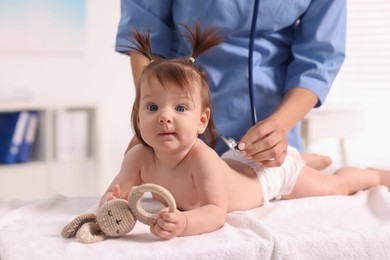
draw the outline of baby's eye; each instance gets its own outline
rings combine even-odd
[[[183,112],[187,111],[187,108],[186,107],[182,105],[179,105],[174,109],[179,112]]]
[[[152,111],[157,111],[158,110],[158,106],[155,104],[151,104],[147,106],[147,108],[148,110],[154,112]]]

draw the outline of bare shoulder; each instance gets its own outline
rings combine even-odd
[[[194,168],[207,170],[221,169],[221,167],[225,167],[227,165],[226,164],[223,160],[216,152],[216,151],[211,148],[201,140],[199,139],[194,146],[189,155],[189,159]]]
[[[191,151],[189,155],[194,159],[198,159],[217,160],[221,160],[221,159],[217,153],[216,152],[216,151],[211,148],[205,143],[200,139],[198,139]]]
[[[133,163],[141,164],[143,161],[148,161],[153,155],[153,150],[149,147],[146,146],[142,144],[138,144],[134,146],[125,154],[125,156],[124,160]]]
[[[142,144],[136,144],[126,153],[126,157],[129,153],[130,154],[133,156],[141,155],[145,155],[152,152],[152,149],[149,147]]]

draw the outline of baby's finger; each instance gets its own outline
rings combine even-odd
[[[161,217],[164,221],[169,222],[175,223],[179,220],[177,215],[174,213],[172,213],[164,211],[162,212],[160,212],[160,219]]]
[[[174,222],[170,222],[165,220],[161,218],[160,217],[157,221],[157,225],[163,230],[171,232],[171,231],[175,230],[176,224]]]
[[[171,232],[167,231],[163,229],[157,224],[152,226],[151,227],[151,232],[156,236],[162,239],[170,239],[172,236]]]
[[[120,188],[119,184],[115,184],[112,194],[112,196],[116,198],[120,198],[121,191]]]

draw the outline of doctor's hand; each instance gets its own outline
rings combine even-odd
[[[238,146],[241,151],[241,154],[247,157],[247,158],[258,162],[265,167],[276,167],[282,165],[287,154],[288,141],[287,140],[287,133],[279,122],[273,118],[268,118],[251,127],[241,139]]]

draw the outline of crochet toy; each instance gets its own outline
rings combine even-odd
[[[99,208],[96,214],[83,214],[77,217],[62,229],[61,235],[66,238],[69,238],[75,236],[78,241],[82,243],[94,243],[102,241],[107,237],[118,237],[126,234],[132,230],[137,220],[145,224],[150,226],[156,223],[158,217],[157,214],[152,214],[144,210],[141,205],[140,200],[145,192],[152,192],[157,194],[164,198],[168,204],[169,212],[174,212],[176,209],[176,203],[172,195],[164,188],[158,185],[152,184],[145,184],[138,186],[134,186],[130,192],[128,197],[128,201],[121,199],[112,200],[108,201]]]

